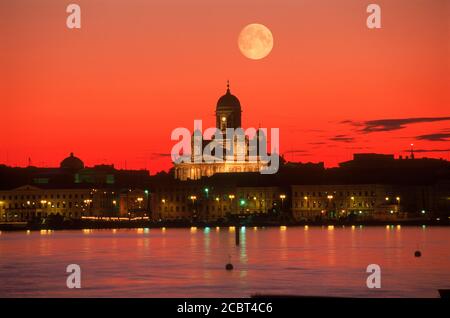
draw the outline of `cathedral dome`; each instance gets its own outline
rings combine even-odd
[[[231,94],[230,89],[228,83],[226,94],[219,98],[218,103],[217,101],[217,106],[216,110],[230,109],[237,110],[241,111],[241,107],[239,99],[235,96]]]
[[[84,164],[83,161],[76,157],[75,157],[73,153],[70,153],[70,156],[64,159],[60,164],[60,168],[64,169],[73,170],[80,170],[84,168]]]

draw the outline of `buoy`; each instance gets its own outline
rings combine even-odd
[[[233,266],[231,260],[231,255],[228,255],[229,259],[229,262],[226,264],[225,269],[228,271],[233,270],[234,267]]]
[[[415,250],[414,256],[417,257],[421,257],[421,252],[417,250],[416,252]]]

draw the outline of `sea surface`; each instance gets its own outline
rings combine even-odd
[[[239,229],[225,227],[175,229],[169,228],[137,229],[10,232],[0,232],[0,297],[249,297],[256,294],[350,297],[439,297],[438,288],[450,288],[450,227],[402,227],[393,225],[385,227],[354,226],[350,227],[250,227]],[[69,274],[65,270],[69,264],[78,264],[81,269],[81,289],[67,289],[66,281]],[[381,270],[381,289],[369,289],[365,283],[369,275],[366,271],[368,264],[378,264]],[[240,232],[240,246],[235,245],[235,230]],[[235,270],[225,271],[226,263],[232,263]],[[421,257],[415,257],[415,251],[421,251]]]

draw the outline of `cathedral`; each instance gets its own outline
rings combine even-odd
[[[209,140],[202,140],[201,132],[193,133],[191,145],[191,162],[176,163],[174,167],[175,178],[181,180],[196,180],[204,177],[208,177],[218,173],[245,172],[258,172],[262,169],[267,166],[267,162],[261,159],[259,155],[261,152],[259,140],[263,138],[263,132],[258,129],[255,133],[251,143],[247,134],[242,142],[238,142],[236,136],[229,137],[226,130],[233,129],[242,129],[241,122],[241,105],[239,99],[231,93],[228,81],[226,94],[218,99],[215,112],[216,118],[216,127],[222,136],[218,142],[223,150],[221,154],[215,154],[214,158],[219,159],[218,162],[210,162],[213,160],[206,160],[202,155],[207,143],[215,140],[214,136]],[[197,137],[201,141],[195,142]],[[230,148],[232,150],[230,155]]]

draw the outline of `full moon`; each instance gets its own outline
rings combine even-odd
[[[240,50],[243,55],[250,59],[257,60],[261,59],[267,56],[271,51],[273,47],[273,37],[271,31],[264,25],[254,23],[256,24],[249,24],[243,28],[239,35],[238,41],[238,45]]]

